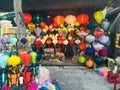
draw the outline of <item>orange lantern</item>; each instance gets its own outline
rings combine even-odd
[[[61,40],[60,38],[58,41],[58,44],[62,44],[63,42],[62,38]]]
[[[46,39],[46,44],[50,45],[52,42],[51,38],[50,40],[49,38],[47,41]]]
[[[67,15],[65,18],[66,23],[71,24],[72,24],[76,22],[76,17],[73,15]]]
[[[63,34],[61,35],[62,39],[63,40],[67,39],[66,38],[65,34]]]
[[[77,16],[77,21],[81,24],[88,24],[89,22],[89,16],[86,14],[81,14]]]
[[[25,13],[24,15],[23,13],[24,22],[25,24],[29,24],[31,22],[32,18],[31,14],[27,13]]]
[[[59,24],[63,24],[65,21],[65,20],[64,16],[60,15],[56,15],[58,16],[54,17],[54,22],[59,25]]]
[[[46,23],[45,22],[41,22],[39,25],[42,27],[45,27],[46,25]]]

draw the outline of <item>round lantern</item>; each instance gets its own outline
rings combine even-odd
[[[71,24],[72,24],[76,22],[76,17],[73,15],[67,15],[65,18],[66,23]]]
[[[100,65],[102,62],[103,61],[101,57],[95,57],[94,60],[97,65]]]
[[[60,38],[58,41],[58,44],[62,44],[63,42],[62,38],[61,40]]]
[[[78,49],[81,50],[86,50],[87,46],[85,43],[86,42],[80,42],[82,43],[78,44]]]
[[[95,39],[96,38],[92,35],[87,35],[85,38],[86,41],[90,43],[94,41]]]
[[[40,25],[40,27],[45,27],[46,25],[46,23],[45,22],[41,22]]]
[[[76,39],[75,42],[77,44],[79,44],[81,41],[78,39]]]
[[[46,44],[50,45],[52,42],[51,38],[50,40],[49,38],[47,41],[46,39]]]
[[[94,36],[98,38],[104,35],[104,31],[101,29],[96,29],[93,33]]]
[[[42,42],[41,41],[36,39],[34,43],[37,49],[38,49],[42,46]]]
[[[94,48],[90,47],[89,46],[86,50],[86,54],[91,55],[93,55],[95,51]]]
[[[35,25],[34,23],[30,23],[27,25],[29,30],[32,32],[34,31],[36,26]]]
[[[39,23],[43,21],[43,16],[42,16],[38,14],[33,16],[33,20],[31,20],[35,23]]]
[[[93,67],[94,65],[94,61],[90,59],[89,59],[85,61],[85,65],[89,68]]]
[[[60,24],[64,24],[65,20],[64,16],[60,15],[58,15],[54,17],[54,22],[59,25]]]
[[[23,16],[25,24],[29,24],[31,22],[32,18],[31,14],[27,13],[26,13],[24,14],[23,15]]]
[[[72,45],[75,43],[75,40],[73,39],[69,41],[69,44]]]
[[[86,14],[81,14],[77,16],[77,21],[81,24],[88,24],[89,22],[89,16]]]
[[[66,38],[63,42],[64,45],[67,45],[68,44],[68,40]]]
[[[100,51],[100,55],[103,56],[107,56],[108,54],[108,50],[107,49],[103,49]]]
[[[54,39],[53,42],[54,45],[56,45],[58,41],[57,39]]]
[[[53,17],[48,15],[48,16],[45,17],[45,20],[44,20],[47,25],[51,25],[49,24],[53,23]]]
[[[94,42],[93,41],[93,45],[92,43],[94,49],[97,51],[99,51],[103,49],[104,47],[104,45],[100,43]]]
[[[81,64],[85,63],[86,59],[84,56],[79,56],[77,59],[80,64]]]
[[[106,19],[104,19],[103,21],[102,19],[101,26],[104,30],[108,30],[108,28],[110,24],[110,22]]]
[[[100,42],[106,45],[109,45],[110,44],[110,40],[109,37],[104,35],[105,36],[100,37],[99,40]]]

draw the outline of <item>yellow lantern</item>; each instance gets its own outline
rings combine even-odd
[[[80,23],[76,21],[74,24],[74,26],[79,26],[80,24]]]
[[[32,33],[35,29],[36,25],[34,23],[30,23],[29,25],[28,23],[28,28]]]
[[[97,23],[100,24],[101,22],[104,17],[104,13],[101,11],[97,11],[94,13],[94,17]]]
[[[76,17],[73,15],[67,15],[65,18],[66,23],[70,24],[74,24],[72,23],[76,22]]]

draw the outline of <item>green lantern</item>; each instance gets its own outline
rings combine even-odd
[[[36,61],[37,56],[37,53],[35,52],[30,52],[31,58],[31,62],[32,64],[36,64],[37,60]]]
[[[38,14],[36,15],[34,15],[33,18],[33,22],[35,23],[39,23],[43,21],[43,16],[42,16]]]

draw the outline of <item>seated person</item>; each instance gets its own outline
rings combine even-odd
[[[61,52],[61,48],[56,48],[56,55],[60,61],[65,61],[65,56],[63,52]]]

